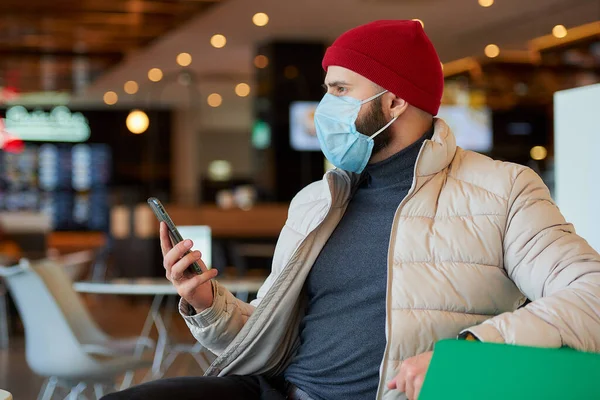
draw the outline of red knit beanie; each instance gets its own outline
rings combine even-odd
[[[365,77],[403,99],[410,104],[435,116],[440,106],[444,82],[441,64],[434,47],[426,35],[419,21],[381,20],[357,27],[343,34],[327,49],[322,65],[325,70],[332,65],[347,68]]]

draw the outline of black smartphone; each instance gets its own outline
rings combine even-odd
[[[183,241],[183,239],[172,220],[166,211],[161,203],[157,198],[152,197],[147,200],[149,205],[155,214],[157,218],[160,222],[165,222],[168,228],[169,237],[173,246]],[[202,270],[196,261],[188,269],[191,273],[202,274]],[[188,254],[192,251],[188,250],[185,254]]]

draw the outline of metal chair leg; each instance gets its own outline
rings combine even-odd
[[[164,297],[163,295],[155,296],[151,310],[153,317],[153,321],[157,331],[158,337],[155,349],[155,356],[153,362],[151,371],[153,380],[161,377],[161,366],[166,352],[169,345],[169,336],[160,312],[160,305]]]
[[[176,302],[178,298],[178,296],[167,296],[166,305],[166,310],[165,314],[163,318],[165,324],[165,328],[168,332],[170,329],[173,318],[173,311],[177,309],[177,307],[178,307]]]
[[[122,391],[127,389],[133,385],[135,385],[146,382],[142,377],[141,381],[135,379],[136,370],[128,370],[123,376],[120,384],[116,381],[110,384],[111,391]],[[153,371],[148,370],[147,374],[151,376]],[[138,383],[134,382],[138,381]]]
[[[193,353],[192,356],[196,362],[200,367],[202,370],[202,372],[206,371],[211,364],[207,359],[206,355],[202,353]]]
[[[132,385],[134,376],[134,371],[130,370],[131,371],[127,371],[120,386],[120,388],[114,387],[118,390],[124,390],[128,388]]]
[[[94,387],[94,393],[97,400],[101,400],[99,399],[104,396],[104,385],[102,384],[95,384]]]
[[[48,385],[49,381],[49,379],[45,379],[42,385],[38,394],[37,400],[42,400],[43,395]]]
[[[78,400],[87,386],[85,383],[81,382],[74,387],[73,387],[68,395],[65,399],[66,400]]]
[[[166,373],[180,353],[175,351],[171,351],[168,355],[164,362],[162,366],[162,370],[166,375]]]
[[[43,400],[51,400],[58,383],[58,379],[55,377],[51,377],[46,381],[45,386],[43,386],[39,396],[38,395],[38,399]]]

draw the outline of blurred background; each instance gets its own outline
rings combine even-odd
[[[145,200],[152,195],[162,200],[176,224],[190,226],[212,266],[232,278],[267,274],[274,244],[286,218],[289,201],[302,187],[320,178],[330,166],[318,148],[312,116],[323,93],[321,60],[327,46],[345,30],[378,19],[419,19],[439,52],[447,83],[439,116],[448,122],[464,148],[534,168],[555,195],[556,164],[555,93],[600,84],[600,2],[596,0],[85,0],[28,1],[4,0],[0,3],[0,207],[1,255],[7,265],[20,258],[61,260],[73,253],[86,255],[69,268],[70,279],[97,282],[120,278],[159,277],[163,275],[156,220]],[[109,331],[115,325],[104,313],[107,297],[91,297],[87,303]],[[9,334],[19,337],[24,331],[10,297],[8,301]],[[15,382],[27,367],[12,375],[0,374],[0,386],[26,387]],[[143,300],[129,300],[127,306],[139,307]],[[144,321],[139,321],[131,323],[133,333]]]

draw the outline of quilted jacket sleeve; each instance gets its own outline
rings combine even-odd
[[[199,314],[190,315],[189,306],[185,300],[180,299],[179,310],[192,334],[200,344],[217,356],[225,350],[240,331],[269,290],[283,269],[296,246],[284,245],[290,242],[291,230],[285,225],[278,240],[273,259],[272,270],[259,290],[256,299],[249,303],[239,300],[228,290],[216,281],[212,281],[214,297],[213,305]]]
[[[249,303],[239,300],[228,290],[216,281],[212,281],[214,297],[213,305],[202,312],[194,315],[190,315],[189,306],[184,299],[180,299],[179,310],[192,334],[202,345],[216,355],[224,351],[242,328],[280,273],[280,268],[274,267],[273,271],[267,278],[259,290],[256,299]]]
[[[213,305],[209,308],[198,314],[191,315],[188,303],[182,298],[179,305],[179,310],[192,334],[200,344],[218,356],[229,344],[241,329],[254,310],[254,306],[239,300],[229,291],[215,281],[212,281],[214,297]]]
[[[308,235],[310,224],[313,218],[307,218],[308,210],[312,209],[311,215],[316,215],[314,211],[315,205],[313,198],[321,199],[324,182],[318,181],[306,187],[293,198],[288,213],[288,218],[282,229],[274,252],[271,272],[259,290],[256,299],[248,304],[238,299],[226,288],[213,281],[213,287],[214,299],[211,307],[198,314],[190,315],[188,304],[182,299],[179,305],[179,310],[192,334],[199,343],[216,355],[220,355],[229,345],[241,330],[269,291],[304,238]]]
[[[538,175],[529,169],[523,169],[515,179],[508,202],[507,222],[503,245],[505,269],[508,275],[532,302],[525,307],[511,313],[505,313],[490,319],[480,325],[467,330],[483,341],[546,347],[566,346],[585,351],[600,352],[600,257],[587,242],[576,234],[572,225],[568,224],[551,198],[548,190]]]

